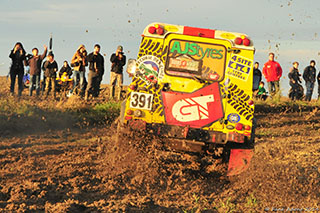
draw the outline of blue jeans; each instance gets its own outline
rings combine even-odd
[[[32,96],[32,92],[34,88],[33,87],[35,84],[36,95],[39,96],[40,92],[40,74],[36,74],[38,75],[30,75],[30,81],[29,92],[29,96]]]
[[[73,93],[74,89],[80,84],[81,93],[85,92],[84,91],[84,86],[85,72],[83,71],[74,71],[73,74],[73,78],[74,82],[73,87],[70,91],[70,93]],[[78,78],[80,78],[79,82],[78,83]]]
[[[305,100],[308,101],[310,101],[312,96],[314,86],[314,82],[311,82],[307,81],[306,84],[306,90],[307,88]]]

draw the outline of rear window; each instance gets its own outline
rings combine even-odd
[[[165,72],[169,75],[171,75],[191,78],[196,77],[204,80],[215,81],[222,81],[224,77],[224,73],[226,60],[226,50],[225,46],[217,44],[203,43],[191,41],[173,39],[170,41],[169,46]]]

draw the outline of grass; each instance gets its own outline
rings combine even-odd
[[[91,105],[82,100],[81,98],[77,97],[61,101],[55,101],[42,99],[40,100],[34,97],[30,98],[28,97],[19,99],[15,97],[5,97],[0,99],[0,127],[2,132],[5,131],[13,132],[20,129],[45,128],[55,128],[61,126],[79,127],[83,128],[84,127],[104,125],[109,125],[120,115],[120,102],[112,102],[96,103]]]
[[[119,116],[120,112],[120,102],[105,102],[107,103],[102,103],[98,104],[91,108],[87,108],[80,111],[79,115],[79,119],[82,120],[88,125],[98,124],[99,125],[110,124]]]

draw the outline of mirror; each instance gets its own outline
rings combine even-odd
[[[127,64],[127,68],[126,72],[131,76],[133,76],[135,74],[136,70],[136,59],[129,59]]]

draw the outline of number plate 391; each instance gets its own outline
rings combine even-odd
[[[131,93],[130,102],[130,108],[135,108],[140,109],[151,110],[152,106],[153,96],[152,94],[141,93],[137,92],[133,92]]]

